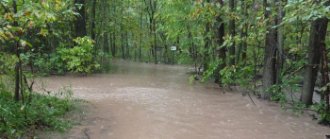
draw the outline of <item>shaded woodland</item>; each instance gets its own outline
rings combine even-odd
[[[318,113],[317,117],[321,123],[329,123],[330,119],[329,85],[329,48],[330,41],[328,32],[329,0],[202,0],[68,0],[0,0],[0,95],[13,98],[14,102],[26,105],[32,102],[34,78],[39,76],[50,75],[63,75],[70,73],[87,74],[111,70],[111,59],[121,59],[158,64],[182,64],[194,67],[195,72],[192,78],[202,81],[211,80],[223,87],[240,86],[259,98],[280,103],[284,107],[289,106],[299,111],[310,109]],[[6,132],[9,137],[10,132],[4,119],[6,115],[0,115],[0,132]]]

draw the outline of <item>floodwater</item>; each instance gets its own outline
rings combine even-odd
[[[244,97],[239,93],[226,93],[215,85],[209,84],[190,84],[188,80],[189,76],[187,72],[189,68],[181,66],[161,65],[145,64],[115,61],[112,73],[104,74],[90,75],[85,77],[73,76],[58,76],[41,79],[46,83],[48,89],[54,90],[70,84],[74,92],[74,96],[88,101],[89,106],[80,114],[84,117],[80,124],[74,126],[71,130],[64,134],[54,133],[39,136],[43,138],[93,139],[324,139],[326,134],[330,134],[330,128],[319,125],[308,116],[295,116],[290,112],[286,112],[282,110],[275,104],[254,99],[256,105],[253,104],[248,97]]]

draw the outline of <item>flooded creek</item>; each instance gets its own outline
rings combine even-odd
[[[330,128],[321,126],[307,116],[296,117],[292,113],[283,111],[276,105],[255,99],[256,105],[253,105],[248,97],[244,97],[239,93],[222,93],[220,88],[215,85],[209,84],[189,84],[187,71],[187,67],[180,66],[162,65],[144,64],[125,62],[115,62],[112,73],[106,74],[97,74],[84,77],[74,76],[54,76],[41,79],[46,84],[48,89],[54,90],[70,84],[74,93],[74,97],[86,100],[91,104],[86,110],[86,115],[83,121],[64,134],[55,133],[41,136],[47,138],[94,139],[323,139],[326,134],[330,134]]]

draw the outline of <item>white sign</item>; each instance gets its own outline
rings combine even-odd
[[[177,47],[175,46],[171,46],[170,50],[171,48],[171,51],[176,51],[177,49]]]

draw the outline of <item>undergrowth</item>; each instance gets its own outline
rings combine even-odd
[[[37,93],[32,93],[27,96],[25,102],[17,102],[13,100],[12,93],[7,91],[1,90],[0,95],[0,138],[8,139],[15,138],[19,138],[23,136],[33,136],[35,130],[51,130],[64,131],[70,127],[70,122],[64,118],[64,115],[73,108],[73,103],[71,97],[72,92],[68,89],[64,89],[53,95],[49,94],[45,95]]]

